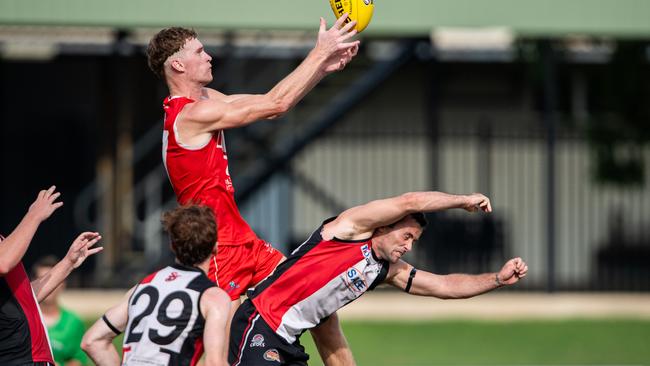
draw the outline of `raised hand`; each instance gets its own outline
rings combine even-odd
[[[517,282],[522,278],[526,276],[528,270],[528,266],[526,264],[521,258],[517,257],[510,260],[504,264],[504,265],[497,275],[498,282],[505,285],[511,285]]]
[[[347,13],[338,19],[330,29],[326,29],[326,21],[321,17],[317,43],[315,49],[319,53],[325,58],[324,67],[324,72],[329,73],[343,69],[352,59],[357,54],[360,41],[349,41],[357,32],[354,28],[356,21],[352,21],[346,24],[345,21],[348,17]]]
[[[92,246],[98,242],[102,237],[96,232],[83,232],[72,243],[64,259],[64,260],[68,260],[73,269],[79,267],[88,257],[101,251],[103,247],[92,248]]]
[[[60,196],[60,192],[55,192],[56,187],[52,185],[49,189],[40,191],[36,199],[30,206],[28,213],[30,215],[32,215],[41,222],[49,218],[54,211],[64,204],[61,202],[55,202],[58,197]]]
[[[470,212],[474,212],[480,210],[487,212],[492,212],[492,209],[489,198],[482,194],[478,193],[476,193],[466,196],[467,200],[463,208],[464,209]]]

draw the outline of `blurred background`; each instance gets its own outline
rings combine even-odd
[[[262,122],[226,133],[231,173],[242,213],[259,235],[287,253],[325,219],[352,205],[413,190],[437,190],[455,193],[483,192],[492,199],[493,215],[470,215],[463,211],[429,214],[430,226],[407,260],[418,267],[438,273],[496,271],[507,258],[521,255],[531,267],[527,280],[503,293],[548,294],[534,301],[551,301],[562,293],[609,294],[615,308],[620,292],[632,293],[650,307],[650,4],[643,0],[539,1],[379,0],[371,24],[361,35],[361,53],[344,71],[328,76],[281,120]],[[25,258],[26,266],[46,253],[62,256],[78,231],[95,230],[102,232],[105,251],[70,276],[70,288],[124,288],[171,259],[159,222],[161,212],[177,204],[161,163],[162,102],[167,88],[148,70],[144,50],[151,36],[161,28],[175,25],[195,28],[213,59],[213,87],[225,93],[264,93],[298,65],[314,44],[320,15],[332,25],[334,18],[327,1],[172,1],[0,0],[0,218],[0,232],[10,233],[40,189],[56,183],[66,205],[42,226]],[[619,322],[602,324],[603,346],[595,345],[587,358],[462,358],[463,351],[451,351],[449,359],[428,356],[407,364],[649,363],[650,322],[629,320],[630,327],[614,333]],[[629,340],[620,353],[633,358],[620,361],[605,345],[622,338]],[[522,337],[527,345],[557,338],[533,330],[535,340]],[[592,329],[568,324],[578,334],[601,334]],[[627,349],[631,337],[642,342],[638,350]],[[500,336],[498,331],[478,338],[477,343]],[[384,334],[355,323],[364,332]],[[471,341],[459,336],[456,347]],[[393,335],[398,326],[388,326],[386,332]],[[453,322],[468,334],[479,334]]]

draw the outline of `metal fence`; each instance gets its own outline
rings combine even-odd
[[[303,239],[327,217],[337,214],[342,209],[374,199],[417,190],[437,190],[456,193],[484,192],[492,199],[494,211],[491,215],[474,215],[458,210],[430,215],[432,225],[407,260],[418,266],[440,273],[496,271],[507,258],[521,255],[530,265],[530,275],[518,289],[537,290],[650,290],[650,189],[646,183],[650,181],[650,147],[635,148],[640,176],[636,183],[613,183],[598,177],[599,164],[597,148],[589,137],[589,122],[577,123],[569,115],[558,113],[558,126],[551,146],[542,115],[526,97],[519,97],[510,105],[506,100],[493,106],[443,99],[446,92],[455,87],[451,81],[442,86],[441,101],[436,110],[435,133],[428,115],[425,85],[422,81],[422,64],[401,72],[328,133],[306,148],[293,162],[283,181],[285,196],[275,215],[286,217],[291,224],[284,237],[295,244]],[[259,195],[247,205],[246,216],[258,210],[264,195]],[[252,224],[263,235],[267,230],[262,222],[253,217]],[[549,171],[549,155],[554,160]],[[395,92],[408,89],[408,94]]]

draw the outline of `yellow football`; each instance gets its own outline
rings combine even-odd
[[[349,15],[347,20],[346,18],[346,23],[356,19],[357,22],[355,28],[359,33],[365,29],[369,23],[372,17],[374,9],[373,0],[329,0],[332,9],[337,19],[347,12]]]

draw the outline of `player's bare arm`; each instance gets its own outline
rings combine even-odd
[[[427,192],[411,192],[390,198],[372,201],[366,204],[354,207],[345,211],[332,222],[325,226],[324,234],[338,237],[342,239],[355,240],[366,238],[370,236],[376,228],[392,224],[409,214],[417,212],[430,212],[456,208],[461,208],[471,212],[480,210],[487,212],[493,211],[489,200],[485,195],[477,193],[469,195],[456,195],[433,191]]]
[[[209,99],[204,99],[196,102],[183,116],[183,120],[189,122],[186,128],[190,134],[200,134],[219,130],[244,126],[258,120],[276,118],[285,113],[303,98],[323,77],[332,72],[340,70],[356,55],[360,41],[349,41],[357,32],[353,29],[355,21],[344,25],[343,16],[327,31],[325,20],[321,18],[317,44],[300,65],[266,94],[253,94],[249,95],[241,94],[229,97],[214,91],[208,92]]]
[[[104,247],[93,247],[102,237],[96,232],[83,232],[72,243],[65,257],[60,261],[49,271],[43,276],[31,282],[33,290],[38,302],[43,300],[63,282],[74,269],[79,267],[88,257],[102,251]]]
[[[415,295],[435,297],[442,299],[460,299],[473,297],[490,291],[502,286],[515,284],[527,274],[528,268],[525,262],[520,258],[513,258],[505,263],[499,272],[474,275],[464,274],[457,274],[439,275],[418,269],[412,276],[413,266],[401,260],[390,266],[386,282],[399,289],[404,290],[408,288],[408,292]],[[407,287],[411,276],[411,287]]]
[[[84,350],[97,366],[115,366],[121,364],[121,358],[113,344],[113,339],[126,329],[128,318],[128,305],[130,297],[136,287],[133,287],[125,294],[120,303],[108,310],[103,317],[97,320],[88,330],[84,335],[81,346]]]
[[[10,272],[22,259],[34,235],[40,224],[48,218],[57,209],[64,203],[55,201],[60,196],[60,192],[55,192],[56,187],[52,185],[49,189],[40,191],[35,201],[33,202],[28,211],[19,224],[8,237],[4,239],[0,245],[0,276],[3,276]]]
[[[206,352],[204,366],[227,366],[226,351],[227,339],[229,331],[227,325],[230,312],[230,297],[222,290],[216,287],[205,291],[201,297],[200,306],[201,311],[205,319],[205,325],[203,337]]]
[[[309,329],[322,361],[327,366],[352,366],[356,365],[354,358],[340,326],[337,313],[332,313],[328,319],[314,328]]]

